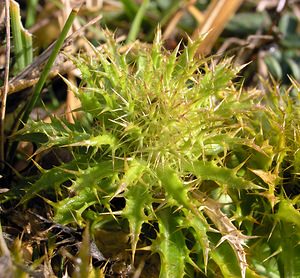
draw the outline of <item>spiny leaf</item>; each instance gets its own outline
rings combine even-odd
[[[76,163],[72,162],[61,167],[56,167],[49,170],[45,170],[42,174],[42,176],[33,184],[31,186],[26,193],[22,198],[20,202],[22,204],[26,202],[30,199],[36,196],[39,192],[43,190],[47,190],[56,188],[65,182],[69,180],[75,176],[74,172],[70,172],[70,170],[76,170]]]
[[[196,161],[190,164],[186,164],[185,168],[195,175],[203,180],[209,180],[214,181],[218,183],[222,186],[228,186],[229,188],[240,189],[261,189],[261,187],[236,175],[236,170],[217,166],[212,162]]]
[[[285,223],[283,222],[280,228],[280,238],[279,242],[282,252],[279,253],[279,262],[281,274],[282,277],[300,277],[300,249],[299,242],[300,238],[299,231],[299,217],[298,217],[298,222],[295,230],[295,224],[290,223]]]
[[[164,76],[163,74],[165,86],[170,86],[172,81],[176,64],[176,60],[178,53],[178,49],[179,51],[180,44],[178,44],[176,48],[175,48],[171,54],[167,59],[167,61],[165,65],[166,70]]]
[[[55,213],[54,220],[55,222],[66,225],[70,223],[74,222],[81,225],[83,221],[82,214],[87,208],[94,204],[98,202],[97,192],[93,188],[87,187],[81,190],[77,195],[73,197],[69,197],[65,199],[53,204]]]
[[[223,277],[228,278],[234,277],[235,278],[240,278],[241,276],[239,267],[237,261],[232,259],[234,256],[233,250],[231,248],[228,243],[224,243],[211,251],[211,258],[216,262],[220,269]]]
[[[128,186],[124,195],[126,199],[126,206],[122,214],[126,218],[127,218],[129,223],[131,240],[132,256],[132,262],[134,262],[135,254],[137,245],[139,238],[140,233],[141,235],[141,230],[143,223],[147,222],[148,218],[145,214],[146,209],[151,206],[153,200],[150,192],[146,185],[141,183],[138,183],[134,185]]]
[[[160,278],[180,278],[184,277],[185,273],[185,265],[189,258],[189,253],[185,243],[185,237],[182,232],[179,228],[178,221],[179,216],[173,213],[173,211],[169,208],[161,210],[157,213],[159,227],[159,231],[157,239],[152,243],[152,247],[154,252],[158,252],[161,259]]]
[[[47,144],[44,144],[42,148],[43,150],[48,149],[54,146],[61,146],[65,145],[79,142],[90,139],[91,135],[84,130],[83,126],[78,123],[74,124],[70,124],[64,120],[53,117],[51,119],[51,123],[39,122],[30,121],[28,125],[27,125],[21,130],[15,133],[13,136],[18,139],[24,139],[28,138],[29,134],[43,133],[45,136],[43,137],[40,136],[36,138],[39,139],[38,143],[42,143],[46,141],[45,137],[46,135],[48,139]],[[92,139],[92,142],[95,146],[95,143]],[[93,139],[96,141],[97,138]]]
[[[185,217],[183,220],[182,226],[187,227],[192,227],[193,229],[193,233],[196,240],[200,245],[203,253],[204,262],[205,274],[207,271],[207,267],[208,263],[209,253],[211,251],[210,244],[210,240],[207,234],[208,230],[209,230],[209,226],[204,217],[203,215],[203,220],[201,221],[199,217],[195,216],[191,211],[187,210],[186,212],[185,210]]]
[[[284,199],[282,200],[281,200],[279,205],[279,209],[276,215],[279,219],[285,222],[289,222],[292,223],[298,227],[299,230],[300,228],[300,212],[293,206],[292,202]]]
[[[128,164],[130,165],[125,165],[125,172],[123,177],[122,178],[121,182],[124,183],[129,186],[135,185],[139,180],[147,169],[147,166],[145,162],[141,160],[134,159]],[[125,159],[125,163],[127,163],[126,161]]]
[[[109,134],[102,134],[104,135],[93,136],[95,137],[91,136],[88,139],[74,143],[66,144],[66,146],[78,146],[95,147],[99,148],[104,145],[109,145],[112,149],[116,149],[117,147],[117,140],[113,135]]]
[[[136,255],[143,224],[148,223],[159,230],[150,249],[159,253],[161,260],[161,277],[196,277],[196,269],[200,267],[207,271],[207,277],[223,276],[228,277],[257,277],[250,267],[254,266],[258,269],[266,265],[258,255],[245,249],[246,240],[254,238],[250,235],[265,234],[269,240],[262,239],[267,247],[274,251],[266,252],[277,260],[276,267],[283,277],[297,275],[298,248],[287,254],[282,249],[290,250],[299,243],[299,213],[293,202],[279,196],[286,179],[277,183],[276,177],[292,175],[296,185],[299,166],[299,123],[298,106],[294,106],[293,101],[299,103],[298,95],[291,101],[287,91],[286,98],[279,94],[276,85],[267,94],[258,90],[245,91],[234,85],[232,80],[237,72],[227,60],[213,66],[206,60],[201,60],[194,57],[199,42],[190,42],[180,55],[178,48],[171,53],[164,49],[158,35],[152,48],[138,43],[124,54],[120,53],[120,46],[109,36],[100,50],[94,48],[95,55],[93,60],[87,55],[73,59],[82,73],[82,84],[80,88],[70,86],[81,100],[83,120],[72,124],[53,118],[51,124],[32,122],[15,136],[26,133],[25,137],[36,140],[43,150],[55,145],[70,147],[75,163],[43,172],[41,177],[25,195],[24,200],[28,200],[41,190],[63,185],[69,179],[73,184],[67,188],[73,195],[64,194],[59,202],[50,202],[55,211],[55,220],[64,223],[82,223],[89,214],[101,222],[103,215],[110,214],[109,219],[114,218],[121,228],[124,219],[128,221],[131,239],[132,260]],[[110,201],[118,196],[123,197],[126,203],[125,208],[116,212]],[[276,245],[277,239],[287,234],[289,230],[279,230],[281,224],[291,229],[290,238],[296,240]],[[274,207],[275,215],[265,197],[279,201]],[[279,190],[268,190],[258,186],[265,183]],[[223,207],[221,200],[225,192],[229,197]],[[250,236],[243,235],[241,229],[245,229]],[[62,177],[56,178],[50,175],[56,173]],[[285,265],[292,268],[290,272],[285,269]],[[46,134],[43,139],[38,133]]]
[[[165,168],[163,169],[159,169],[157,172],[158,176],[162,183],[162,185],[166,191],[167,195],[167,196],[170,200],[170,202],[172,202],[171,200],[175,200],[174,205],[183,206],[186,208],[190,209],[192,208],[188,195],[188,189],[185,187],[175,171],[169,168]]]
[[[279,223],[278,221],[273,228],[272,226],[272,231],[269,237],[268,243],[270,249],[272,253],[264,260],[270,260],[275,258],[278,265],[278,269],[280,273],[280,277],[298,277],[300,273],[300,250],[299,241],[300,237],[299,232],[299,227],[289,220],[281,219]],[[285,211],[287,214],[289,212]],[[277,216],[275,219],[277,220]]]
[[[106,161],[104,160],[94,164],[92,162],[91,165],[85,169],[79,170],[77,174],[77,178],[74,182],[73,186],[75,190],[82,188],[96,186],[98,182],[105,178],[112,176],[116,173],[120,173],[123,169],[123,165],[122,161],[116,159],[113,163],[111,160]]]
[[[255,143],[253,140],[248,140],[250,139],[237,137],[233,134],[227,133],[225,134],[210,135],[206,137],[204,142],[208,145],[214,144],[218,144],[220,146],[216,149],[218,149],[223,146],[223,147],[226,146],[229,150],[233,150],[237,148],[240,144],[241,145],[247,146],[260,153],[266,156],[267,156],[266,149],[270,149],[272,147],[268,145],[264,145],[263,148]]]
[[[74,180],[71,189],[74,190],[76,195],[72,197],[69,197],[56,203],[54,206],[56,212],[54,217],[56,221],[62,224],[66,224],[76,220],[78,221],[81,220],[81,215],[83,211],[93,204],[99,202],[99,198],[107,196],[112,195],[116,188],[113,182],[107,184],[105,178],[109,178],[122,171],[121,170],[123,165],[121,161],[116,161],[114,164],[110,161],[103,161],[98,163],[83,170],[79,170],[76,175],[78,175],[77,179]],[[108,204],[108,197],[107,200],[103,199],[102,198],[102,202]]]
[[[276,184],[276,182],[278,179],[278,175],[275,174],[270,171],[266,171],[253,169],[248,169],[251,171],[259,177],[267,184],[268,184],[271,189],[274,189]]]
[[[207,71],[207,72],[203,77],[200,82],[200,87],[205,97],[212,95],[218,96],[219,92],[224,89],[228,88],[229,84],[236,73],[235,72],[232,67],[229,67],[229,61],[221,63],[217,65],[214,71],[208,70]],[[237,105],[245,104],[247,103],[237,103]]]

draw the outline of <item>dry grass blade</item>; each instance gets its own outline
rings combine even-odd
[[[80,107],[80,103],[79,99],[75,96],[74,92],[72,91],[68,88],[67,94],[66,107],[66,116],[67,120],[71,123],[75,123],[75,119],[77,118],[78,114],[75,110],[79,108]],[[68,80],[73,84],[75,85],[76,84],[76,80],[74,75],[70,74],[68,76]]]
[[[208,55],[215,42],[223,30],[226,24],[237,10],[243,2],[243,0],[213,0],[206,11],[202,25],[194,31],[192,38],[196,39],[206,34],[205,38],[200,45],[197,52],[200,55]]]
[[[41,55],[37,57],[33,63],[28,66],[21,72],[18,75],[11,79],[8,85],[8,95],[19,91],[32,86],[36,84],[38,80],[42,69],[45,63],[48,59],[53,49],[55,42],[49,46]],[[53,68],[50,73],[50,77],[56,76],[59,72],[63,71],[65,74],[64,70],[70,66],[70,63],[64,64],[65,60],[66,60],[63,54],[59,54],[56,59]],[[100,15],[95,18],[69,36],[65,41],[61,49],[63,49],[72,43],[75,38],[82,33],[83,30],[100,20],[103,17]],[[4,91],[4,87],[0,87],[0,95],[2,96]]]
[[[184,15],[187,9],[188,11],[190,7],[194,7],[194,5],[196,1],[194,0],[190,0],[179,9],[176,12],[168,24],[163,34],[163,40],[165,40],[169,38],[173,33],[174,35],[174,30],[176,27],[178,23]],[[196,8],[192,11],[195,12]]]
[[[10,50],[10,23],[9,8],[10,2],[11,1],[7,0],[5,2],[5,11],[6,31],[6,43],[5,64],[5,68],[4,85],[4,89],[2,94],[1,103],[1,115],[0,130],[1,128],[0,135],[0,160],[4,162],[4,145],[5,141],[4,130],[4,124],[6,109],[6,102],[8,93],[9,73]]]

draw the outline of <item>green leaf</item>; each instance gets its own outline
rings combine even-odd
[[[185,243],[185,237],[182,232],[179,228],[178,222],[179,218],[178,214],[174,214],[174,212],[169,208],[161,210],[157,213],[159,228],[159,232],[156,240],[152,244],[152,248],[154,252],[158,252],[160,256],[161,262],[160,274],[159,278],[180,278],[184,277],[185,273],[185,264],[189,259],[189,253]]]
[[[176,48],[175,48],[171,54],[167,59],[165,66],[165,74],[163,75],[165,86],[169,86],[173,84],[170,83],[173,82],[173,75],[177,74],[174,72],[176,67],[176,62],[179,49],[180,45],[179,43]]]
[[[222,273],[222,277],[227,278],[239,278],[241,277],[241,273],[237,260],[235,259],[235,255],[232,248],[230,246],[227,242],[223,242],[221,245],[211,251],[211,258],[216,262],[220,269]]]
[[[113,178],[117,174],[121,172],[123,168],[123,163],[120,161],[115,161],[115,164],[110,161],[102,161],[85,169],[79,170],[76,174],[77,178],[73,182],[71,189],[75,191],[75,196],[69,197],[54,204],[53,205],[56,211],[54,219],[61,224],[67,224],[75,221],[82,221],[81,214],[90,206],[99,202],[108,207],[109,200],[109,196],[113,194],[116,189],[115,183],[106,179]]]
[[[249,246],[249,251],[253,254],[250,257],[252,262],[251,264],[256,270],[256,271],[260,276],[261,277],[265,277],[280,278],[280,275],[278,267],[278,262],[277,257],[272,254],[272,250],[269,243],[261,239],[259,239],[259,240]]]
[[[142,161],[140,161],[135,159],[127,166],[125,166],[125,172],[123,177],[122,178],[121,183],[125,184],[125,186],[134,186],[139,180],[142,176],[146,170],[147,168],[146,164]]]
[[[300,235],[300,212],[296,209],[294,207],[291,201],[283,199],[284,200],[281,200],[279,205],[279,209],[276,215],[282,221],[291,223],[297,226],[299,230],[299,237]]]
[[[103,160],[96,163],[91,163],[89,167],[85,169],[80,169],[77,174],[77,177],[75,181],[73,186],[75,190],[80,190],[78,189],[89,187],[91,188],[97,185],[99,181],[100,181],[105,178],[113,176],[115,173],[119,173],[124,170],[123,169],[123,162],[120,160],[116,160],[114,161],[110,160],[104,161],[106,160]]]
[[[300,247],[299,243],[300,239],[299,232],[299,226],[300,222],[299,221],[297,226],[290,223],[282,223],[281,230],[281,234],[280,243],[282,252],[279,255],[279,264],[281,273],[281,277],[287,277],[291,278],[296,277],[300,277]]]
[[[300,74],[299,63],[297,63],[294,59],[288,58],[287,57],[286,62],[290,68],[292,73],[292,75],[295,79],[299,81],[300,79]],[[300,38],[299,40],[299,47],[300,45]]]
[[[147,207],[151,207],[152,199],[151,194],[148,189],[146,185],[141,183],[138,183],[134,185],[128,186],[124,195],[126,199],[126,206],[122,214],[124,217],[128,219],[130,230],[131,243],[132,253],[132,262],[134,262],[135,254],[137,245],[141,231],[142,225],[147,222],[148,218],[145,214],[145,210]]]
[[[203,180],[209,180],[214,181],[221,186],[226,186],[230,188],[239,189],[261,189],[261,187],[236,175],[236,170],[223,167],[218,167],[212,162],[196,161],[190,164],[186,163],[185,169]]]
[[[175,200],[174,204],[178,206],[184,206],[184,207],[189,209],[191,208],[191,204],[188,195],[188,189],[185,187],[175,171],[169,168],[165,168],[163,169],[159,169],[157,172],[158,176],[162,183],[163,188],[166,190],[167,196],[170,200]]]
[[[110,134],[106,134],[95,136],[89,136],[86,134],[81,135],[83,136],[79,136],[71,139],[70,137],[68,141],[71,144],[66,144],[66,146],[77,146],[94,147],[101,148],[101,146],[109,145],[112,149],[116,149],[117,147],[118,146],[116,137]],[[76,141],[81,139],[81,137],[85,137],[89,139],[87,139],[82,141]]]
[[[129,18],[130,17],[132,20],[134,17],[134,16],[136,13],[138,9],[138,4],[134,2],[136,1],[130,0],[121,0],[122,3],[125,11]]]
[[[270,72],[274,77],[278,79],[282,79],[283,78],[283,74],[280,62],[277,58],[270,54],[264,57],[264,61],[268,67],[268,68]]]
[[[236,35],[244,36],[249,35],[254,33],[259,29],[263,28],[267,28],[271,25],[271,20],[268,14],[266,13],[261,13],[257,12],[253,13],[247,12],[240,12],[242,13],[237,13],[227,25],[225,30],[235,34]]]
[[[21,134],[14,138],[17,138],[22,141],[26,141],[35,143],[40,144],[48,142],[48,138],[46,134],[42,132],[31,132],[33,133],[29,133]]]
[[[207,233],[209,229],[209,225],[205,220],[204,216],[203,215],[204,222],[203,220],[201,221],[199,217],[194,215],[190,210],[186,210],[185,212],[184,210],[185,216],[185,217],[182,222],[182,226],[186,227],[190,227],[193,229],[192,232],[193,233],[197,243],[199,243],[201,247],[203,255],[204,265],[205,271],[206,273],[208,262],[209,256],[210,250],[211,252],[210,244],[210,240],[207,234]]]
[[[61,167],[56,167],[49,170],[45,170],[42,174],[42,176],[33,184],[31,186],[26,193],[22,198],[20,202],[22,204],[34,197],[40,192],[44,190],[47,190],[56,188],[63,183],[69,180],[75,176],[74,173],[70,172],[71,169],[72,171],[76,169],[76,163],[72,162],[70,163],[65,165],[61,165]]]
[[[92,187],[87,187],[77,192],[77,195],[73,197],[69,197],[56,203],[50,203],[53,205],[55,213],[54,217],[54,221],[61,224],[66,225],[74,222],[81,226],[82,222],[82,213],[89,207],[94,204],[98,202],[98,198],[96,190]]]
[[[298,25],[298,21],[297,16],[289,12],[287,12],[283,14],[284,15],[280,18],[279,25],[279,29],[280,31],[284,36],[291,35],[295,34]]]
[[[285,37],[280,41],[281,45],[285,47],[286,48],[298,49],[300,46],[300,39],[298,34],[290,34]],[[299,57],[296,51],[296,49],[294,53],[295,57],[296,58],[298,58]]]
[[[299,232],[299,226],[289,221],[282,220],[276,224],[273,228],[268,242],[272,251],[271,257],[275,257],[278,264],[278,268],[280,273],[280,277],[300,277],[300,248],[299,243],[300,239]]]

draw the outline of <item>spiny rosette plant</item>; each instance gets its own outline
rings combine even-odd
[[[227,58],[217,65],[207,60],[194,58],[198,43],[190,41],[180,52],[180,45],[172,52],[163,49],[159,31],[152,46],[137,43],[126,51],[108,34],[106,43],[94,49],[94,57],[85,54],[71,58],[82,74],[82,81],[79,87],[66,82],[81,101],[81,119],[72,124],[63,119],[53,118],[51,123],[31,121],[19,134],[36,140],[40,147],[37,153],[55,147],[69,148],[74,160],[48,170],[41,169],[41,176],[28,189],[21,202],[25,203],[34,196],[55,188],[57,201],[47,201],[55,208],[54,220],[62,224],[76,223],[83,226],[88,220],[95,229],[109,225],[127,229],[130,236],[132,265],[139,252],[159,253],[160,259],[160,277],[197,277],[201,272],[210,277],[278,277],[283,274],[300,274],[299,231],[300,216],[297,210],[298,198],[288,198],[284,187],[288,176],[295,190],[298,179],[300,162],[298,98],[288,96],[289,91],[282,95],[272,88],[264,92],[255,89],[246,91],[232,81],[238,72]],[[40,136],[28,136],[34,133],[47,135],[46,143],[39,142]],[[124,200],[126,205],[116,205],[117,200]],[[293,261],[286,270],[287,259]],[[278,241],[281,236],[287,240]]]

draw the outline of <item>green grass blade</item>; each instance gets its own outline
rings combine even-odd
[[[72,10],[67,20],[59,37],[56,42],[51,54],[46,64],[36,85],[32,96],[25,109],[24,113],[22,117],[22,124],[26,123],[28,120],[29,116],[37,101],[40,97],[41,92],[52,66],[59,52],[68,33],[78,12],[79,8]]]
[[[132,41],[136,40],[138,33],[139,33],[141,24],[146,11],[149,3],[149,0],[143,0],[143,2],[140,7],[135,17],[128,35],[126,42],[127,43],[134,42]]]
[[[134,16],[138,10],[138,5],[134,2],[136,1],[128,0],[121,0],[121,1],[123,4],[124,9],[127,15],[131,18],[135,17]]]
[[[22,33],[22,41],[24,48],[23,50],[24,54],[24,61],[26,66],[32,63],[33,59],[33,49],[32,38],[32,34],[30,33],[26,30],[25,29]]]
[[[17,73],[21,71],[26,65],[25,60],[24,43],[23,45],[22,33],[24,32],[24,28],[22,27],[19,4],[16,1],[12,0],[10,4],[11,27],[13,39],[15,56],[16,56],[16,61],[14,69],[15,73]]]
[[[38,2],[38,0],[28,0],[27,3],[27,10],[26,21],[25,25],[27,29],[28,28],[32,26],[35,22],[37,8]]]
[[[173,0],[169,2],[171,3],[170,4],[167,9],[165,9],[161,17],[160,23],[159,23],[161,27],[165,26],[169,21],[174,14],[180,9],[180,5],[184,4],[179,0]]]

